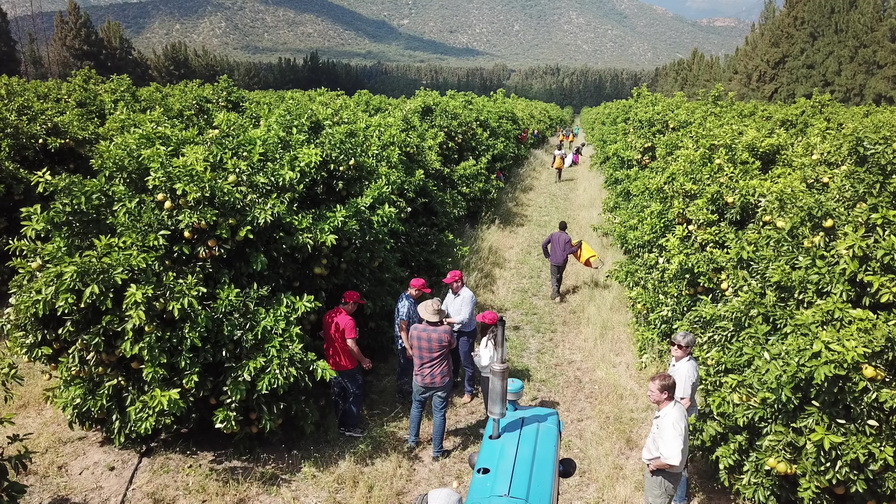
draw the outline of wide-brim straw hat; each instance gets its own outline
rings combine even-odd
[[[438,322],[447,317],[447,312],[441,308],[441,300],[437,298],[433,298],[419,304],[417,308],[418,313],[423,320],[430,322]]]

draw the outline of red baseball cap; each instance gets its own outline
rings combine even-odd
[[[349,290],[344,292],[342,296],[342,302],[346,303],[351,302],[362,304],[367,303],[362,298],[360,294],[356,291]]]
[[[498,314],[493,311],[486,311],[476,316],[476,320],[484,324],[493,325],[497,324],[498,320]]]
[[[461,271],[457,270],[451,270],[443,280],[444,283],[449,284],[454,282],[458,280],[463,280],[463,275]]]
[[[431,289],[427,287],[426,281],[421,278],[413,278],[409,283],[409,288],[412,288],[420,290],[425,293],[430,293]]]

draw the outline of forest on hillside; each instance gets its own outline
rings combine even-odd
[[[658,68],[651,80],[651,89],[668,94],[679,92],[692,96],[719,83],[742,99],[788,102],[817,93],[830,93],[833,98],[847,104],[893,104],[896,100],[896,5],[888,0],[788,0],[779,8],[773,0],[768,0],[760,19],[744,42],[731,56],[723,57],[708,55],[695,49],[687,58],[682,58]]]
[[[226,75],[239,87],[249,90],[313,89],[322,87],[351,94],[363,89],[390,97],[409,96],[422,87],[438,91],[456,90],[487,94],[501,89],[520,96],[577,108],[627,97],[633,87],[646,83],[650,75],[649,71],[585,66],[542,65],[516,70],[502,63],[486,67],[452,66],[436,64],[354,63],[322,58],[315,50],[301,58],[279,58],[275,61],[255,61],[233,58],[204,47],[192,47],[179,40],[167,42],[147,55],[137,49],[120,23],[109,19],[97,29],[89,15],[77,2],[70,1],[67,10],[56,15],[53,34],[44,44],[30,31],[24,44],[14,39],[6,14],[0,8],[0,52],[6,65],[0,72],[9,75],[21,75],[28,79],[64,78],[77,69],[90,68],[105,76],[126,74],[137,84],[157,83],[171,84],[187,80],[198,80],[211,83]]]

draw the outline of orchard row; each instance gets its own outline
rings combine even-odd
[[[49,366],[47,379],[57,378],[53,398],[72,424],[99,428],[118,445],[162,432],[208,424],[228,433],[245,434],[275,430],[285,421],[302,431],[314,428],[321,410],[314,386],[332,373],[319,357],[318,316],[335,295],[351,287],[369,298],[365,341],[384,350],[391,342],[391,310],[397,291],[411,276],[433,277],[443,272],[462,250],[458,235],[491,207],[503,185],[494,178],[497,169],[510,176],[532,147],[516,141],[523,128],[546,130],[570,120],[569,110],[498,93],[489,96],[421,91],[409,99],[390,99],[360,92],[350,97],[338,92],[246,92],[223,80],[212,86],[195,83],[137,88],[126,78],[104,79],[83,71],[67,81],[31,82],[0,77],[0,129],[4,232],[15,274],[9,285],[10,301],[1,324],[14,348],[32,360]]]
[[[695,352],[701,367],[700,414],[691,431],[691,445],[711,458],[722,482],[752,503],[892,502],[896,497],[896,383],[896,171],[896,109],[842,106],[823,96],[789,105],[738,102],[717,90],[696,101],[658,96],[641,89],[630,99],[584,111],[583,117],[610,189],[607,230],[628,256],[612,275],[628,289],[636,321],[639,350],[647,359],[667,354],[667,338],[677,330],[690,330],[699,337]]]

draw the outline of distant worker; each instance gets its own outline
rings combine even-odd
[[[431,292],[423,278],[414,278],[409,283],[407,289],[399,296],[394,313],[394,335],[398,356],[397,393],[398,397],[404,399],[411,399],[411,382],[413,370],[412,350],[409,345],[408,335],[410,327],[420,322],[420,318],[417,310],[418,300],[423,294],[427,294]]]
[[[559,143],[553,154],[553,158],[551,164],[551,168],[555,169],[555,183],[560,182],[562,178],[562,171],[565,164],[565,159],[566,155],[564,151],[561,143]]]
[[[360,426],[363,403],[363,380],[361,368],[368,370],[372,368],[372,362],[364,356],[357,344],[358,334],[355,321],[352,316],[361,305],[366,303],[358,292],[349,290],[342,295],[340,304],[326,313],[323,320],[324,352],[325,360],[336,374],[330,381],[332,394],[340,434],[351,437],[362,437],[365,433]]]
[[[574,137],[577,137],[579,135],[580,129],[579,125],[576,125],[574,129],[573,128],[573,133]]]
[[[688,423],[686,410],[674,397],[676,385],[674,378],[667,373],[659,373],[650,379],[648,387],[647,397],[657,408],[648,437],[642,450],[642,460],[646,465],[645,476],[645,504],[670,504],[676,492],[688,454]]]
[[[561,302],[561,289],[563,278],[563,274],[567,265],[569,255],[574,254],[581,246],[581,239],[574,244],[567,233],[567,223],[561,220],[558,225],[558,231],[553,232],[543,241],[542,246],[544,257],[550,260],[551,283],[552,289],[551,299],[557,302]]]
[[[432,455],[434,462],[446,457],[451,453],[443,447],[448,400],[452,387],[452,366],[451,351],[457,344],[451,327],[443,323],[447,315],[438,297],[421,303],[418,307],[418,312],[423,322],[410,328],[410,344],[413,351],[414,370],[413,389],[407,444],[408,450],[415,450],[419,441],[420,427],[426,402],[431,400],[433,421],[432,432]]]

